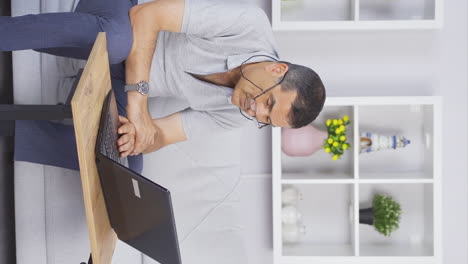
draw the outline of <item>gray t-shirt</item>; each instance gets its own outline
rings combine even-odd
[[[167,32],[163,31],[159,33],[153,58],[150,75],[150,97],[160,96],[175,97],[186,101],[189,107],[181,112],[184,131],[188,139],[196,138],[240,127],[248,122],[239,112],[239,108],[231,103],[232,88],[213,84],[195,78],[189,73],[203,75],[225,72],[241,65],[243,61],[254,55],[267,55],[278,59],[278,55],[275,42],[269,20],[261,8],[243,3],[214,0],[185,0],[185,6],[181,33]],[[270,60],[266,57],[260,56],[248,61],[252,62]]]

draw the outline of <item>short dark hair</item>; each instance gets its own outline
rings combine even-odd
[[[325,102],[326,94],[324,86],[318,74],[310,68],[284,61],[277,62],[279,63],[284,63],[288,65],[288,71],[282,83],[281,89],[285,91],[297,91],[297,96],[291,107],[290,113],[288,115],[290,125],[294,128],[299,128],[307,125],[314,121],[322,110]]]

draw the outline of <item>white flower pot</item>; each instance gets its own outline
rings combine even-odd
[[[296,225],[283,225],[282,232],[282,238],[284,243],[298,243],[305,234],[306,232],[306,227],[303,225],[300,226]]]
[[[301,221],[302,220],[302,216],[301,214],[296,207],[292,206],[284,206],[282,210],[282,220],[283,224],[294,225]]]
[[[301,200],[302,200],[302,195],[296,188],[292,187],[286,187],[282,192],[282,201],[283,205],[297,205],[298,201]]]

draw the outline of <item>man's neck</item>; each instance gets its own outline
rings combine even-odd
[[[241,78],[240,67],[239,65],[238,67],[234,68],[227,72],[226,73],[228,77],[226,77],[230,80],[230,84],[232,84],[228,87],[234,88],[236,88],[235,87]]]
[[[230,69],[232,70],[226,72],[207,75],[195,75],[193,76],[203,81],[218,85],[226,86],[227,87],[234,88],[241,77],[240,72],[240,67],[237,67],[237,68]]]

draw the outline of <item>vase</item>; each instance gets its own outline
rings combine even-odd
[[[366,153],[390,149],[404,148],[412,142],[403,136],[398,135],[394,135],[390,136],[377,134],[372,132],[363,132],[360,136],[360,153]]]
[[[282,192],[282,201],[283,205],[297,205],[298,201],[301,200],[302,200],[302,195],[296,188],[292,187],[286,187]]]
[[[359,220],[360,224],[374,225],[374,219],[373,208],[368,208],[366,209],[360,209]]]
[[[289,156],[309,156],[323,148],[325,140],[328,138],[328,132],[320,130],[315,127],[311,125],[310,125],[295,129],[289,128],[282,128],[282,152]]]
[[[302,216],[301,214],[296,207],[292,206],[284,206],[282,210],[282,220],[283,224],[295,225],[296,224],[302,220]]]
[[[291,243],[291,244],[299,242],[301,238],[305,235],[306,231],[306,227],[303,225],[300,226],[296,225],[283,225],[282,228],[282,239],[284,243]]]

